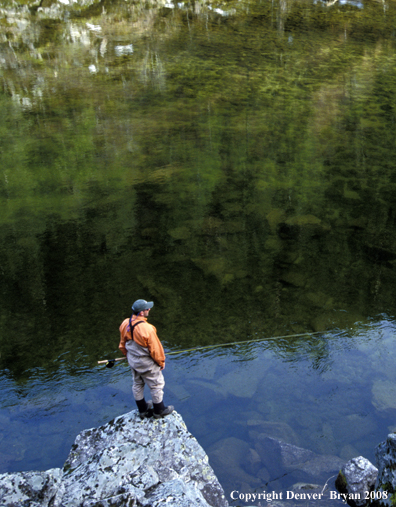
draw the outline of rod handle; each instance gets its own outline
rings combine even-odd
[[[126,357],[120,357],[122,358],[118,358],[107,360],[109,359],[105,360],[102,360],[98,361],[98,364],[104,364],[109,362],[110,361],[121,361],[126,359]]]

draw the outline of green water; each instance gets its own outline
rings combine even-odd
[[[0,1],[0,386],[3,394],[0,409],[0,472],[61,466],[79,430],[101,424],[133,407],[128,369],[121,365],[112,371],[95,366],[98,359],[117,355],[118,327],[135,299],[143,297],[156,303],[150,318],[167,350],[308,332],[323,332],[310,338],[267,340],[260,345],[170,357],[166,368],[167,400],[174,403],[212,460],[227,493],[239,480],[245,489],[265,484],[284,489],[302,478],[288,474],[279,484],[263,462],[261,469],[242,461],[239,454],[256,447],[260,431],[284,438],[286,425],[291,444],[347,459],[358,453],[374,460],[374,448],[394,425],[393,389],[396,240],[396,145],[395,112],[396,99],[395,4],[388,2],[343,3],[254,1],[160,3],[94,1],[69,4],[44,0],[40,3]],[[233,449],[229,463],[217,461],[222,445]]]

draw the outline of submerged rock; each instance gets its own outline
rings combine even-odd
[[[280,421],[269,421],[260,419],[249,419],[247,422],[247,427],[250,428],[249,435],[252,440],[256,441],[260,435],[271,437],[287,443],[297,445],[299,440],[297,435],[290,425],[284,422]]]
[[[284,221],[286,217],[286,212],[282,209],[272,209],[266,216],[266,218],[270,227],[272,234],[276,233],[276,230],[279,223]]]
[[[290,285],[296,287],[303,287],[307,284],[307,280],[305,274],[294,271],[289,271],[284,273],[280,276],[280,280],[288,285]]]
[[[227,507],[228,503],[225,498],[223,489],[208,462],[208,457],[197,441],[188,431],[181,416],[175,412],[171,416],[158,420],[148,419],[141,421],[137,411],[132,411],[101,427],[83,431],[77,437],[63,469],[54,469],[43,472],[25,472],[0,475],[0,505],[24,507],[70,507],[85,506],[138,505],[156,507],[165,503],[177,507],[187,507],[191,505],[202,507]]]
[[[373,383],[372,392],[373,397],[372,402],[376,409],[380,411],[390,409],[396,408],[396,388],[395,383],[387,380],[377,380]]]
[[[252,398],[256,392],[258,387],[262,382],[263,377],[265,376],[267,371],[270,367],[270,363],[264,363],[261,368],[250,369],[246,368],[239,369],[225,374],[217,380],[217,384],[222,387],[222,391],[226,396],[230,394],[240,398]]]
[[[263,434],[258,437],[256,444],[256,449],[263,463],[272,474],[281,475],[285,470],[289,473],[295,471],[300,471],[312,477],[319,477],[325,473],[333,473],[338,471],[345,462],[336,456],[330,455],[320,455],[308,450],[267,436]]]
[[[240,439],[233,437],[228,437],[217,442],[208,450],[214,467],[219,470],[227,470],[227,477],[236,487],[240,487],[243,483],[260,487],[262,481],[255,475],[261,466],[261,458],[256,454],[254,449],[251,449],[248,443]]]
[[[321,219],[309,214],[307,215],[297,215],[289,218],[283,222],[280,222],[277,227],[278,235],[283,239],[296,239],[301,235],[305,235],[306,237],[319,236],[325,234],[330,230],[330,226],[323,223]]]

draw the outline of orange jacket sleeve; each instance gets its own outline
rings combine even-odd
[[[126,341],[131,339],[131,335],[128,331],[129,323],[129,319],[125,319],[120,326],[119,330],[120,332],[120,339],[119,348],[125,357],[127,355],[127,351],[125,345]]]

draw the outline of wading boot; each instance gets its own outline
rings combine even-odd
[[[165,406],[163,402],[161,402],[157,404],[153,403],[154,408],[154,412],[153,414],[156,419],[162,418],[170,414],[174,411],[174,407],[172,405],[166,406]]]
[[[153,414],[153,403],[150,399],[147,403],[144,398],[141,400],[135,400],[139,411],[139,415],[141,419],[148,418],[152,416]]]

